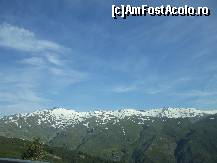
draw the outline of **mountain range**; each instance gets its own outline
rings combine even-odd
[[[31,140],[36,137],[40,137],[43,142],[52,147],[59,147],[67,150],[80,151],[92,156],[100,157],[107,160],[137,163],[159,163],[163,162],[168,163],[198,163],[203,162],[211,163],[217,162],[217,110],[200,110],[193,108],[172,108],[163,108],[144,110],[127,109],[115,110],[101,110],[89,112],[78,112],[74,110],[60,108],[56,108],[36,111],[31,113],[19,114],[1,117],[0,120],[0,136],[11,138],[17,138],[27,140]]]

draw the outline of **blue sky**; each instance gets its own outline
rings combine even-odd
[[[0,0],[0,114],[10,114],[20,112],[29,112],[36,109],[59,106],[84,111],[96,109],[135,108],[177,107],[217,108],[217,12],[217,4],[216,0],[196,1],[141,1],[119,1],[97,0],[88,1],[82,0],[16,0],[12,1]],[[154,5],[170,4],[177,6],[188,4],[195,6],[208,6],[211,10],[211,17],[129,17],[125,20],[111,18],[111,4],[122,4],[137,5],[143,4]]]

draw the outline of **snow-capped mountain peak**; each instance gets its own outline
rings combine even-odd
[[[43,110],[25,114],[18,114],[1,118],[5,123],[14,123],[18,125],[21,119],[28,123],[28,119],[36,119],[37,125],[46,124],[50,124],[52,127],[59,128],[67,126],[73,126],[79,124],[86,124],[90,119],[94,119],[98,124],[106,124],[109,122],[118,123],[122,119],[126,118],[131,119],[136,118],[140,120],[139,123],[143,124],[143,122],[149,120],[154,117],[163,118],[183,118],[200,117],[205,115],[209,115],[216,114],[217,110],[208,111],[206,110],[200,110],[193,108],[173,108],[169,107],[167,108],[162,108],[146,110],[125,109],[117,110],[102,110],[86,112],[80,112],[73,110],[62,108],[58,108]]]

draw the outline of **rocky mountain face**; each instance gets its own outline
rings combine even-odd
[[[62,147],[68,149],[81,151],[96,156],[116,161],[135,162],[139,163],[150,162],[156,163],[165,162],[173,163],[178,162],[200,162],[200,160],[207,160],[210,162],[217,162],[217,139],[217,121],[216,110],[211,111],[199,110],[192,108],[165,108],[146,110],[140,110],[128,109],[108,111],[79,112],[62,108],[54,108],[54,109],[38,111],[26,114],[17,114],[0,118],[0,136],[13,137],[25,139],[31,139],[34,137],[40,137],[46,143],[52,146]]]

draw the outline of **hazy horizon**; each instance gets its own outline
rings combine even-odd
[[[152,17],[129,17],[125,19],[112,19],[111,14],[111,7],[112,3],[121,4],[141,5],[143,1],[126,1],[110,2],[106,0],[99,1],[95,0],[90,2],[78,0],[73,1],[67,0],[49,0],[45,1],[17,0],[12,1],[0,0],[0,102],[0,114],[5,115],[23,112],[31,112],[40,108],[51,108],[55,106],[61,106],[65,108],[75,108],[79,111],[89,111],[93,108],[156,108],[168,106],[175,107],[183,107],[213,109],[217,108],[217,57],[216,53],[217,33],[217,2],[213,0],[201,1],[178,1],[174,2],[164,1],[164,3],[176,6],[184,5],[203,6],[209,7],[211,11],[211,16],[193,17],[182,16],[174,17],[170,16]],[[147,3],[153,6],[162,5],[161,1],[151,1]]]
[[[208,108],[210,109],[204,108],[187,107],[173,107],[169,106],[167,107],[157,107],[149,108],[145,107],[141,108],[126,108],[122,107],[120,108],[87,108],[83,110],[84,109],[74,108],[57,107],[45,108],[40,108],[34,109],[27,111],[23,111],[19,112],[19,111],[12,113],[0,114],[0,117],[9,116],[19,114],[26,114],[41,111],[52,110],[57,109],[61,109],[74,111],[79,112],[86,112],[103,111],[114,111],[125,110],[129,110],[146,111],[158,109],[194,109],[202,111],[217,111],[217,108]]]

